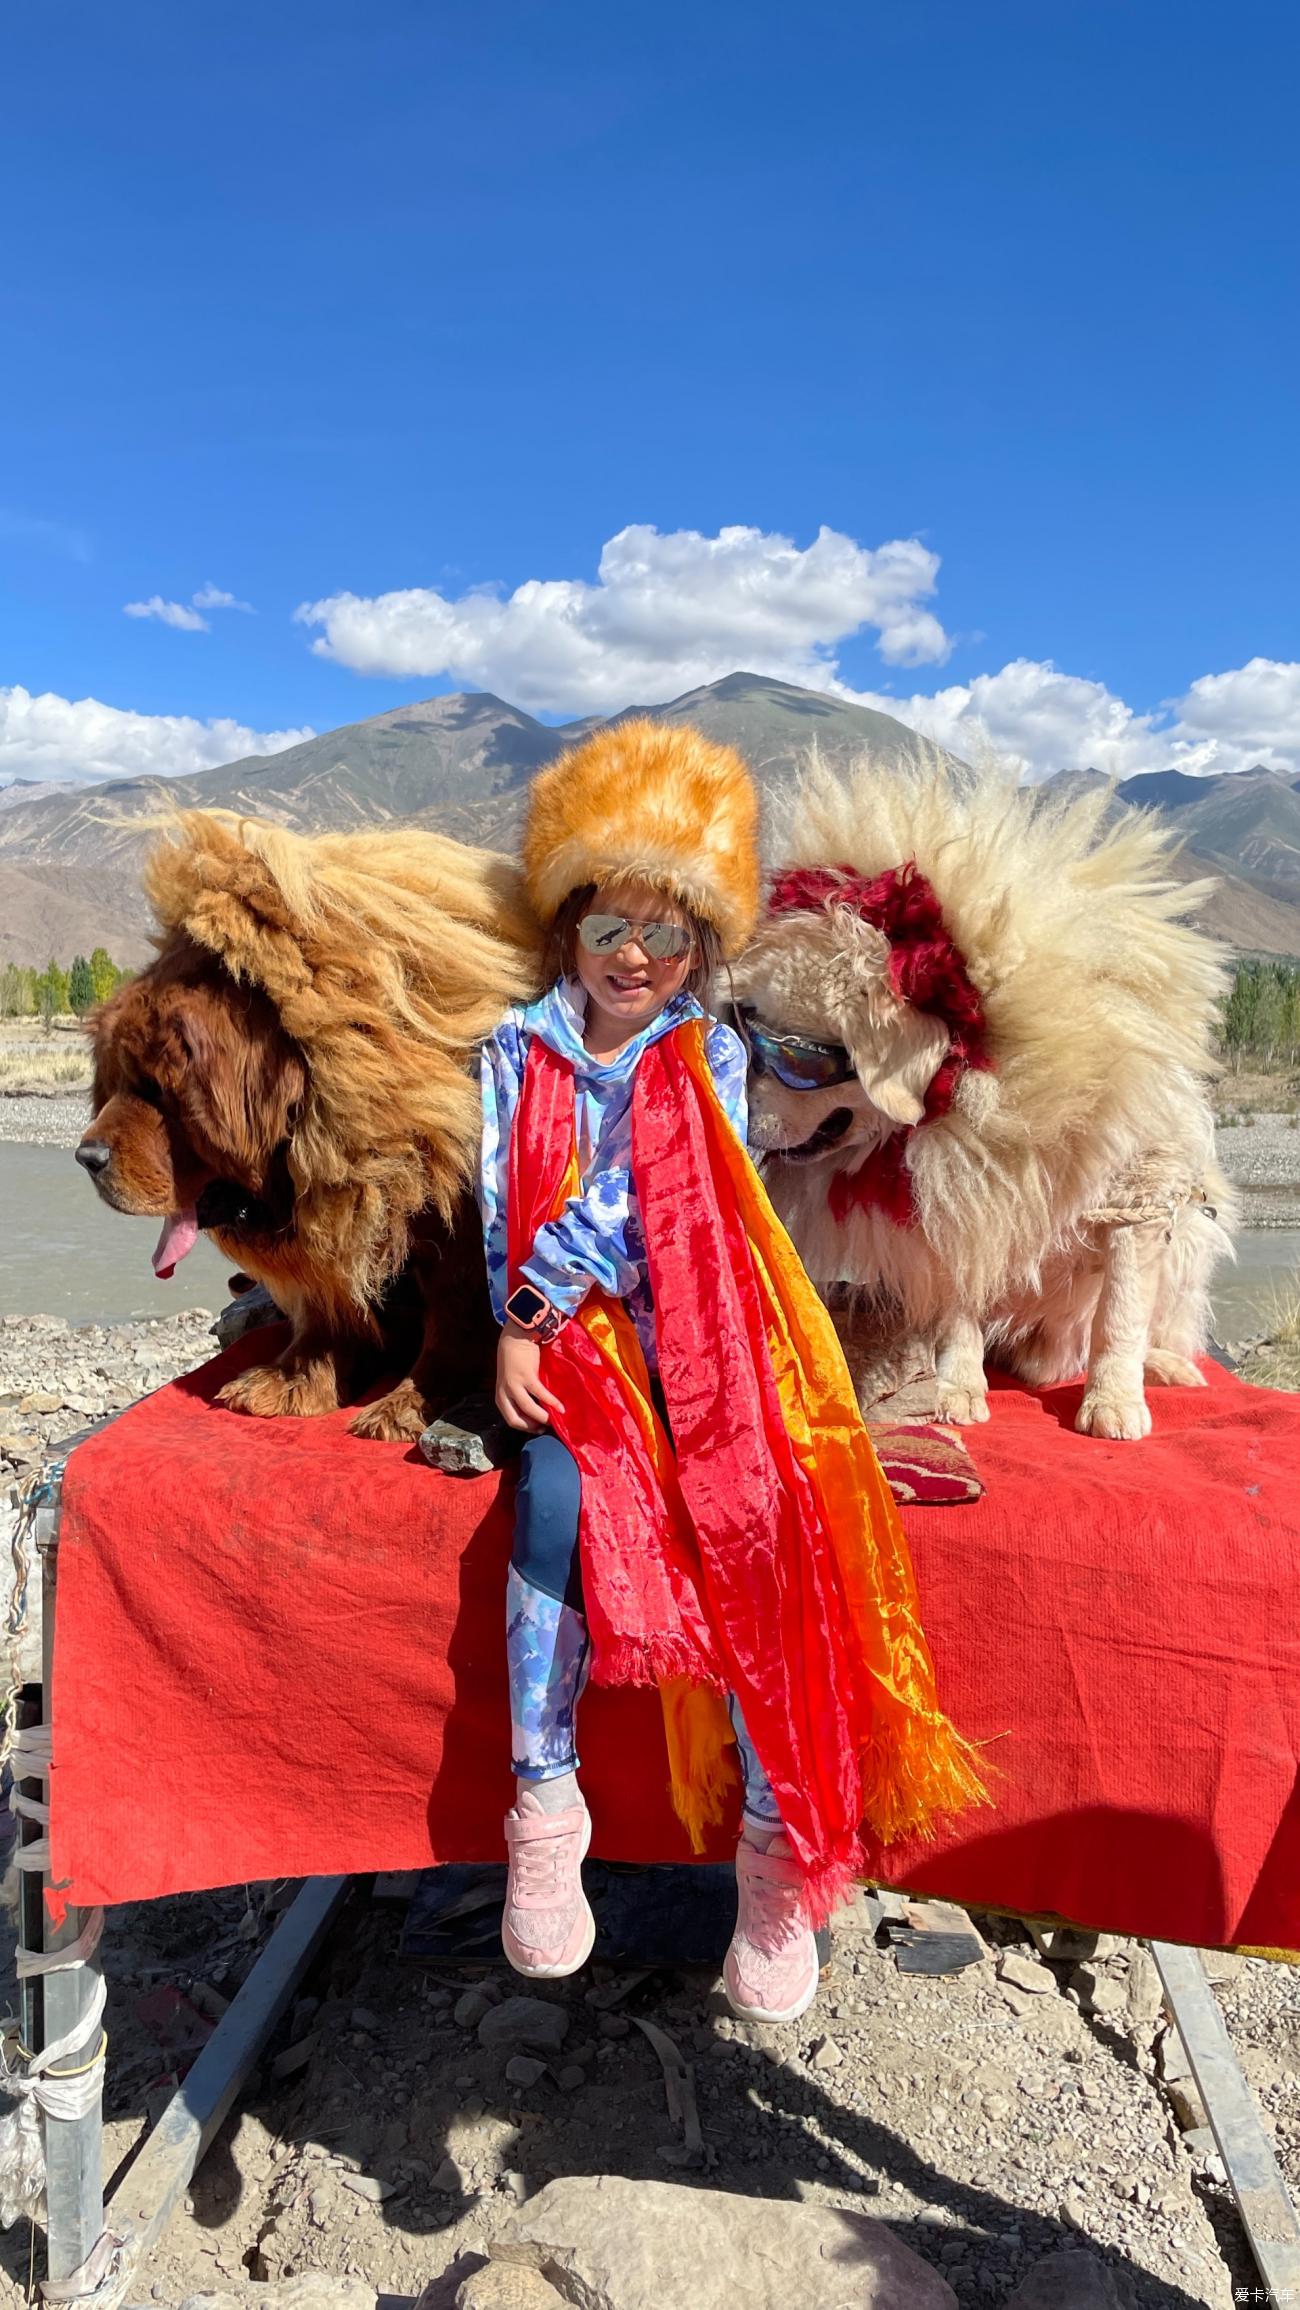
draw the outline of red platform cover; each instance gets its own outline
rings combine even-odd
[[[54,1686],[53,1865],[73,1901],[111,1903],[247,1880],[502,1858],[501,1820],[511,1795],[503,1633],[510,1481],[436,1476],[411,1449],[350,1439],[343,1420],[256,1422],[213,1406],[216,1386],[267,1348],[264,1335],[156,1395],[75,1451],[64,1482]],[[996,1809],[966,1815],[935,1843],[896,1845],[878,1856],[879,1878],[900,1887],[1136,1935],[1300,1950],[1300,1398],[1251,1389],[1211,1367],[1209,1391],[1152,1391],[1155,1434],[1141,1445],[1106,1444],[1072,1432],[1080,1389],[995,1388],[991,1424],[969,1438],[987,1494],[979,1503],[904,1512],[943,1706],[999,1767]],[[659,1707],[653,1695],[591,1690],[580,1715],[583,1774],[601,1857],[647,1861],[689,1858],[670,1807]]]

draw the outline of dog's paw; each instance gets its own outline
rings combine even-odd
[[[1148,1385],[1195,1387],[1203,1388],[1208,1385],[1204,1375],[1192,1361],[1169,1350],[1149,1349],[1144,1360],[1144,1378]]]
[[[939,1380],[936,1393],[937,1410],[936,1416],[939,1421],[959,1425],[973,1425],[987,1422],[990,1417],[987,1391],[982,1387],[966,1387],[953,1381]]]
[[[1143,1396],[1123,1391],[1089,1388],[1084,1397],[1075,1424],[1077,1432],[1111,1440],[1140,1440],[1150,1433],[1152,1425],[1151,1414]]]
[[[366,1440],[392,1442],[418,1441],[433,1417],[433,1407],[410,1379],[401,1382],[386,1395],[356,1412],[348,1424],[348,1432]]]
[[[337,1409],[337,1392],[331,1375],[314,1368],[288,1372],[273,1364],[252,1367],[221,1387],[216,1400],[226,1407],[259,1418],[320,1416]]]

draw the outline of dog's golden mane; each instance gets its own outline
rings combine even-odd
[[[306,1062],[306,1088],[288,1147],[299,1249],[339,1305],[364,1312],[406,1257],[411,1220],[430,1203],[448,1220],[457,1197],[474,1175],[481,1124],[480,1093],[470,1067],[475,1044],[496,1027],[511,1002],[529,998],[537,989],[538,935],[514,868],[503,858],[427,832],[403,829],[306,837],[229,811],[179,812],[148,856],[142,877],[159,925],[159,952],[181,937],[209,953],[237,983],[262,990]]]
[[[1226,977],[1226,950],[1186,921],[1214,884],[1178,882],[1170,872],[1177,841],[1153,816],[1130,809],[1114,816],[1109,785],[1071,791],[1023,787],[998,764],[971,770],[921,746],[904,766],[865,758],[848,775],[811,763],[795,795],[780,853],[784,865],[848,868],[868,878],[912,860],[935,889],[946,925],[982,998],[994,1071],[962,1077],[951,1110],[917,1128],[907,1149],[920,1228],[909,1236],[855,1213],[842,1231],[825,1211],[829,1167],[777,1166],[774,1193],[806,1260],[820,1279],[844,1274],[845,1239],[869,1227],[871,1251],[861,1264],[921,1315],[944,1294],[944,1275],[960,1269],[978,1303],[996,1295],[1010,1279],[1032,1277],[1049,1246],[1075,1225],[1107,1185],[1156,1149],[1180,1166],[1210,1155],[1205,1081],[1216,1071],[1213,1028]],[[826,969],[823,937],[813,958],[808,918],[785,914],[765,920],[740,963],[737,978],[753,999],[800,976],[800,940],[810,947],[805,978],[815,986]]]

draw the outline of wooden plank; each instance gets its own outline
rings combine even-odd
[[[225,2119],[347,1895],[350,1880],[342,1875],[307,1880],[114,2194],[107,2208],[107,2227],[122,2244],[121,2275],[128,2280],[163,2231],[205,2151]]]
[[[1250,2089],[1229,2038],[1217,2000],[1195,1949],[1153,1940],[1150,1947],[1227,2175],[1254,2259],[1273,2303],[1300,2302],[1300,2223]]]

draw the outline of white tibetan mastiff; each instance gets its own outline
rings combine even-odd
[[[766,917],[734,975],[752,1055],[751,1133],[770,1192],[810,1273],[834,1308],[865,1410],[928,1368],[939,1414],[964,1424],[988,1417],[984,1354],[1038,1385],[1088,1374],[1077,1426],[1094,1435],[1132,1440],[1150,1431],[1145,1383],[1196,1386],[1209,1328],[1208,1279],[1230,1251],[1228,1191],[1214,1164],[1208,1082],[1227,954],[1183,919],[1207,891],[1169,878],[1170,836],[1146,813],[1111,817],[1108,788],[1061,795],[921,754],[903,769],[865,762],[844,779],[813,766],[794,801],[792,834]]]

